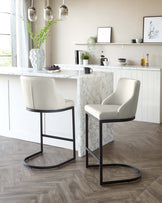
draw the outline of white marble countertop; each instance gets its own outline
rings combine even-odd
[[[10,67],[0,67],[0,75],[10,75],[21,76],[19,75],[34,76],[49,77],[62,78],[66,78],[77,79],[81,74],[79,70],[72,70],[72,69],[70,70],[62,69],[62,67],[60,72],[57,72],[53,73],[45,70],[37,71],[33,71],[33,69],[31,68],[26,68]]]
[[[38,76],[45,77],[62,78],[77,79],[81,77],[92,77],[92,76],[97,74],[101,74],[103,73],[95,72],[92,74],[84,74],[83,69],[77,69],[72,67],[70,68],[62,68],[61,66],[61,71],[59,72],[53,72],[45,70],[37,71],[35,71],[31,68],[27,68],[9,67],[0,67],[0,75],[7,75],[18,76],[22,75],[29,76]]]
[[[85,66],[87,67],[91,67],[95,72],[95,70],[98,71],[104,71],[114,69],[118,69],[131,70],[135,70],[150,71],[160,71],[162,70],[162,66],[157,66],[143,67],[136,65],[124,65],[120,66],[122,65],[110,66],[112,65],[104,66],[96,65],[92,64],[88,64],[88,65]],[[64,69],[73,69],[78,70],[83,68],[84,67],[83,65],[67,64],[56,64],[58,65]]]
[[[3,75],[10,75],[21,76],[19,75],[34,76],[50,77],[59,78],[66,78],[77,79],[82,76],[84,76],[86,75],[83,72],[83,65],[67,64],[56,64],[59,65],[61,68],[61,70],[62,71],[53,73],[45,70],[37,71],[33,71],[33,69],[32,68],[28,68],[10,67],[0,67],[0,74]],[[156,71],[161,71],[162,69],[162,67],[150,67],[132,66],[128,65],[122,66],[106,66],[92,65],[90,64],[86,66],[89,67],[90,67],[94,70],[93,74],[95,74],[97,74],[94,72],[104,72],[116,69],[123,70],[129,70]],[[87,75],[85,76],[92,75],[92,74],[86,74]]]

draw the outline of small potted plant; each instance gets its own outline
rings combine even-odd
[[[82,55],[83,65],[88,65],[89,56],[84,54]]]

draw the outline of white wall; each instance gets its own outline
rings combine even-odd
[[[76,46],[74,42],[86,42],[89,37],[97,35],[97,27],[102,26],[112,26],[113,30],[112,35],[112,42],[118,42],[129,43],[132,38],[142,38],[143,16],[162,15],[162,0],[94,0],[65,0],[65,4],[69,7],[69,15],[67,20],[63,22],[59,22],[58,24],[53,26],[50,39],[48,37],[47,58],[47,65],[51,65],[54,63],[61,63],[70,64],[74,63],[74,49],[81,49],[85,50],[88,48],[85,46]],[[162,46],[107,46],[96,46],[94,49],[95,56],[91,58],[91,63],[99,63],[99,56],[102,49],[107,57],[108,57],[112,64],[116,64],[116,59],[119,57],[126,57],[129,61],[130,64],[139,64],[141,58],[143,54],[150,53],[150,65],[158,66],[162,66],[161,60],[162,56]],[[62,2],[62,1],[51,0],[51,5],[54,10],[54,14],[57,19],[58,16],[58,9]],[[40,4],[40,1],[35,1]],[[43,11],[41,10],[41,11],[43,15]]]

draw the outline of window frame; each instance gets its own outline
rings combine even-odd
[[[6,33],[0,33],[0,36],[10,36],[11,38],[11,54],[9,55],[0,55],[0,57],[11,57],[11,66],[17,66],[17,58],[16,43],[16,19],[15,15],[16,17],[15,12],[15,0],[10,0],[11,4],[11,8],[10,12],[6,11],[7,12],[3,11],[0,11],[0,13],[5,14],[11,15],[10,16],[10,24],[11,32],[10,34]]]

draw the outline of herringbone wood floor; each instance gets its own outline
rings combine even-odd
[[[85,203],[140,203],[158,203],[162,202],[162,125],[138,122],[128,122],[130,123],[115,124],[114,127],[115,141],[108,145],[104,146],[104,161],[109,163],[116,162],[120,162],[133,165],[141,169],[143,176],[141,181],[134,183],[122,185],[107,186],[101,187],[99,184],[98,169],[85,169],[85,158],[79,158],[74,162],[60,169],[48,170],[37,170],[24,167],[22,161],[24,157],[38,150],[38,144],[28,142],[15,139],[8,138],[1,136],[0,141],[0,203]],[[37,162],[44,162],[44,157],[50,162],[58,161],[58,160],[70,156],[71,151],[47,146],[50,153],[37,160]],[[128,171],[113,169],[110,170],[105,170],[104,175],[105,179],[116,178],[127,175]],[[53,159],[57,156],[57,160]]]

